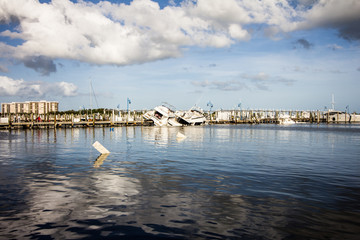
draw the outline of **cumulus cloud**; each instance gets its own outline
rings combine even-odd
[[[305,11],[299,12],[299,16],[303,19],[297,22],[294,26],[294,30],[303,29],[309,29],[319,27],[324,27],[338,29],[340,37],[350,40],[360,40],[360,1],[356,0],[345,0],[341,1],[335,0],[318,0],[312,5],[310,9],[306,9]]]
[[[3,96],[20,96],[20,95],[32,97],[38,97],[53,96],[68,97],[77,95],[77,86],[72,83],[64,82],[48,83],[39,81],[33,82],[27,82],[22,79],[18,79],[18,80],[10,78],[6,76],[0,76],[0,80],[1,84],[0,89],[0,95]]]
[[[23,61],[26,66],[31,67],[45,76],[57,70],[51,59],[70,59],[97,64],[104,64],[127,65],[181,56],[183,49],[188,46],[219,47],[227,47],[239,41],[247,41],[251,39],[252,28],[257,25],[261,26],[269,36],[278,33],[320,27],[329,27],[338,29],[341,37],[351,40],[359,40],[360,1],[356,0],[291,0],[191,0],[185,0],[180,4],[174,4],[161,8],[158,3],[148,0],[133,0],[129,4],[100,1],[96,3],[89,1],[52,0],[48,3],[41,3],[37,1],[18,0],[14,1],[2,1],[0,5],[0,24],[5,24],[9,28],[0,33],[1,37],[16,40],[17,44],[0,43],[0,53],[3,58],[15,58]]]

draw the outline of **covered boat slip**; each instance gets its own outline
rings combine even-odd
[[[327,120],[327,122],[331,123],[335,123],[339,122],[344,123],[350,122],[348,123],[360,123],[360,114],[350,114],[345,112],[337,111],[329,111],[324,114]]]

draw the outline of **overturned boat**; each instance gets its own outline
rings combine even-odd
[[[291,125],[297,123],[289,117],[283,117],[278,119],[278,123],[281,125]]]
[[[164,104],[163,105],[155,107],[154,110],[146,112],[143,116],[145,119],[153,121],[155,126],[182,126],[176,119],[175,112],[172,107],[172,106]]]
[[[204,113],[202,109],[196,106],[194,106],[189,110],[184,112],[180,111],[178,111],[175,113],[178,122],[184,125],[201,125],[206,123],[206,119],[204,115]]]
[[[174,107],[170,105],[165,103],[165,104],[156,107],[152,110],[145,113],[143,116],[146,120],[150,120],[153,121],[155,126],[173,126],[194,125],[200,125],[206,123],[206,119],[204,113],[202,109],[197,107],[196,106],[187,111],[175,111]]]

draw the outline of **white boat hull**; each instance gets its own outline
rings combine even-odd
[[[283,118],[279,119],[279,124],[284,125],[291,125],[296,123],[295,121],[290,118]]]

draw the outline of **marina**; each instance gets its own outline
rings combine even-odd
[[[139,125],[144,126],[154,125],[157,126],[175,126],[205,124],[268,124],[309,123],[314,123],[318,124],[323,123],[360,123],[360,115],[331,110],[325,111],[303,111],[281,110],[221,110],[209,112],[191,109],[187,111],[175,111],[163,106],[158,106],[153,109],[155,110],[125,111],[106,110],[104,114],[44,114],[40,115],[30,114],[9,114],[0,118],[0,129],[51,128],[93,127],[109,127]]]
[[[360,104],[359,99],[360,47],[360,0],[337,1],[333,0],[225,0],[0,0],[0,239],[73,240],[340,240],[360,240]]]

